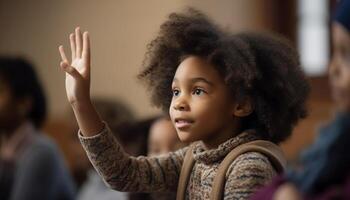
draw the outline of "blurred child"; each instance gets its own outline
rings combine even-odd
[[[187,145],[179,140],[176,130],[173,124],[169,118],[165,117],[160,117],[153,123],[150,129],[148,145],[148,156],[156,156],[165,155],[169,153],[177,150],[186,146]],[[176,200],[176,192],[159,192],[157,193],[152,193],[151,198],[155,200]]]
[[[178,137],[176,130],[170,119],[169,119],[165,117],[160,117],[162,118],[157,119],[152,125],[150,129],[148,145],[148,156],[152,156],[163,155],[173,151],[175,151],[183,147],[185,147],[185,143],[182,143]]]
[[[97,173],[93,168],[87,157],[85,152],[81,146],[77,137],[76,138],[76,133],[78,130],[78,126],[75,119],[70,119],[73,134],[71,146],[71,153],[75,156],[74,161],[74,171],[77,176],[75,177],[79,178],[79,175],[84,174],[86,179],[82,183],[81,187],[78,193],[77,200],[93,200],[97,199],[102,200],[128,200],[129,194],[124,192],[120,192],[112,190],[105,185],[102,180]],[[135,118],[132,112],[124,103],[117,101],[109,100],[111,99],[94,98],[92,102],[101,115],[110,126],[115,133],[121,134],[117,129],[118,126],[129,123],[133,122]],[[121,140],[126,148],[130,153],[129,145],[123,140]],[[120,136],[116,135],[116,136],[120,141]]]
[[[68,126],[68,130],[71,136],[69,141],[70,155],[72,158],[71,162],[73,175],[79,190],[80,187],[86,180],[87,171],[92,170],[92,166],[86,155],[86,154],[80,143],[78,137],[77,139],[76,134],[79,129],[78,125],[75,119],[74,115],[71,111],[66,114],[66,123]],[[135,118],[131,110],[123,103],[119,101],[103,98],[94,98],[93,103],[103,118],[110,126],[112,130],[117,133],[121,135],[120,131],[115,131],[120,127],[134,122]],[[119,135],[115,135],[120,139],[126,142],[126,140]]]

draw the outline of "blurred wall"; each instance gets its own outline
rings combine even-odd
[[[58,45],[63,44],[66,48],[66,53],[70,56],[69,49],[68,36],[77,25],[90,32],[92,44],[92,95],[119,98],[128,103],[135,112],[137,116],[142,118],[158,113],[157,109],[151,107],[145,88],[137,81],[136,76],[140,69],[147,43],[155,36],[161,24],[169,13],[191,6],[205,12],[220,25],[233,31],[252,30],[272,30],[280,32],[294,41],[296,19],[295,14],[295,0],[280,1],[276,0],[172,0],[167,1],[157,0],[138,1],[134,0],[106,0],[102,1],[84,0],[55,0],[50,1],[40,0],[31,1],[21,0],[0,0],[0,54],[22,55],[30,59],[36,66],[46,90],[49,102],[50,118],[46,127],[47,132],[55,138],[68,156],[69,150],[65,145],[70,136],[64,133],[64,123],[59,120],[69,108],[65,95],[64,80],[64,74],[59,68],[60,57],[58,51]],[[326,121],[330,118],[331,104],[327,88],[328,82],[325,77],[318,79],[311,79],[313,91],[309,100],[310,116],[299,124],[295,130],[293,136],[283,146],[288,158],[294,158],[301,149],[311,142],[321,121]]]
[[[30,59],[36,66],[43,82],[48,96],[50,112],[50,116],[55,118],[61,115],[68,109],[64,85],[64,74],[59,68],[60,57],[58,51],[58,45],[63,44],[66,48],[66,54],[70,55],[69,49],[68,36],[76,26],[81,26],[81,29],[90,31],[92,44],[92,95],[120,98],[128,103],[140,118],[160,112],[150,106],[150,102],[144,87],[137,81],[136,76],[139,71],[146,48],[146,44],[157,34],[160,25],[170,12],[178,11],[188,6],[192,6],[205,12],[221,25],[232,30],[259,29],[270,28],[270,16],[264,6],[271,1],[247,0],[173,0],[169,1],[157,0],[138,1],[134,0],[106,0],[102,1],[84,0],[70,1],[66,0],[54,1],[37,0],[33,1],[19,0],[0,0],[0,54],[22,55]]]

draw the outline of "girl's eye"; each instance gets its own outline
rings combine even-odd
[[[180,92],[179,90],[175,89],[172,90],[173,96],[178,96]]]
[[[202,89],[196,88],[193,92],[194,95],[201,95],[206,92]]]

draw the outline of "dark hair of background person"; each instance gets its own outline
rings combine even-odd
[[[0,56],[0,78],[7,83],[14,98],[18,99],[25,98],[31,98],[32,102],[32,106],[30,111],[28,114],[28,119],[32,121],[36,128],[41,128],[47,114],[47,107],[45,95],[39,79],[35,71],[34,66],[30,62],[23,58],[17,57],[8,57]]]

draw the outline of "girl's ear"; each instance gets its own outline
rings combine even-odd
[[[233,115],[236,117],[245,117],[249,115],[253,112],[254,108],[253,102],[251,98],[252,97],[245,96],[244,99],[238,102],[234,105]]]

